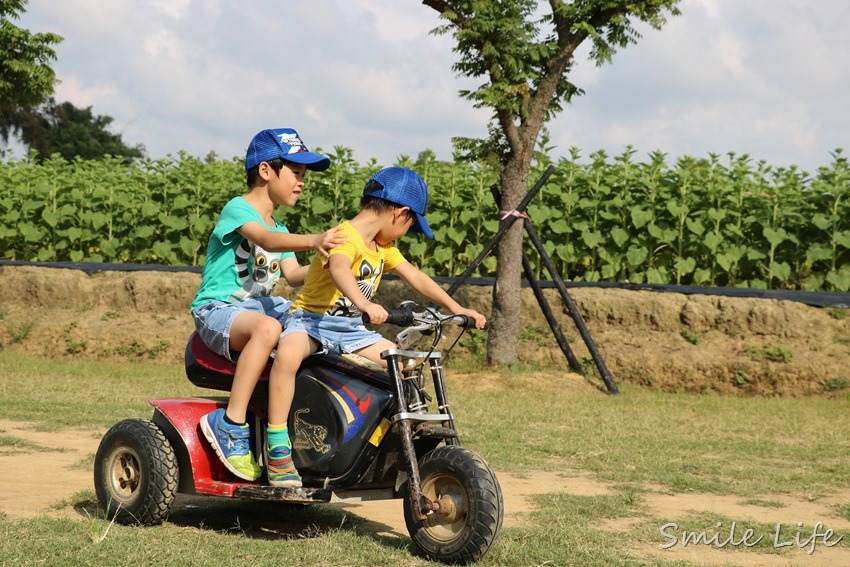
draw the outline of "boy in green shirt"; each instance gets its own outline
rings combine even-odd
[[[228,202],[223,209],[209,240],[201,285],[192,304],[192,313],[196,328],[207,347],[231,360],[239,353],[227,408],[218,409],[200,419],[201,429],[223,463],[234,475],[245,480],[257,480],[262,472],[250,448],[250,436],[246,413],[251,396],[271,353],[278,347],[292,302],[270,294],[282,274],[289,285],[297,287],[304,283],[308,266],[300,266],[293,252],[314,249],[324,256],[334,247],[345,242],[345,238],[332,229],[322,234],[304,235],[290,234],[286,227],[272,216],[276,206],[294,207],[302,191],[307,170],[324,172],[330,165],[330,158],[309,152],[296,131],[288,127],[260,131],[250,143],[246,157],[247,193]],[[274,486],[296,487],[302,484],[291,459],[291,446],[287,429],[288,416],[294,393],[294,378],[281,373],[280,359],[276,358],[269,377],[268,444],[275,447],[267,460],[269,482]]]

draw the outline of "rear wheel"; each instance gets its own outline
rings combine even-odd
[[[404,507],[405,521],[412,540],[429,559],[453,564],[457,563],[466,564],[477,561],[485,554],[495,540],[500,530],[503,518],[503,499],[501,489],[496,476],[484,460],[474,452],[460,446],[441,446],[423,456],[419,462],[419,469],[422,494],[431,501],[440,503],[440,511],[432,513],[424,520],[417,520],[407,484],[404,489]]]
[[[157,525],[164,520],[176,494],[178,483],[178,468],[176,456],[170,443],[158,426],[149,420],[137,418],[124,420],[114,425],[103,437],[97,451],[94,464],[94,484],[99,503],[109,518],[123,524]]]

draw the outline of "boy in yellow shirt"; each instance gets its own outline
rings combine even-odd
[[[372,301],[384,274],[392,271],[422,296],[454,314],[462,314],[473,318],[477,328],[482,329],[487,321],[481,313],[463,307],[453,299],[430,277],[408,262],[392,242],[411,231],[434,237],[425,217],[428,195],[427,185],[415,171],[402,167],[388,167],[377,172],[365,185],[359,213],[352,219],[341,224],[339,235],[347,235],[347,241],[331,250],[328,257],[316,255],[308,270],[304,285],[293,306],[279,346],[281,373],[291,381],[305,358],[316,352],[356,353],[385,366],[380,353],[396,345],[363,324],[362,314],[367,314],[371,323],[377,325],[386,321],[388,314],[382,306]],[[291,447],[278,447],[269,454],[269,468],[289,468],[291,464]],[[275,458],[285,454],[288,458]]]

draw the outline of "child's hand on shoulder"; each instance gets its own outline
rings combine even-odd
[[[325,257],[329,257],[330,250],[343,244],[348,240],[348,236],[344,234],[340,234],[343,226],[339,225],[321,234],[315,235],[313,247]]]

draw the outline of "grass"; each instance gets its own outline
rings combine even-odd
[[[815,501],[850,487],[846,456],[850,450],[850,399],[798,399],[730,397],[652,392],[624,385],[618,397],[558,372],[457,373],[448,368],[448,391],[464,445],[481,454],[495,470],[522,474],[545,471],[587,476],[610,487],[608,495],[582,496],[557,490],[535,496],[527,524],[505,527],[495,545],[479,564],[506,566],[545,565],[605,566],[610,565],[683,566],[700,564],[648,555],[640,550],[657,549],[669,539],[658,528],[674,522],[680,531],[716,533],[721,540],[735,517],[696,512],[655,518],[647,504],[651,494],[704,493],[737,497],[741,503],[783,511],[782,497],[789,495]],[[47,515],[17,521],[0,514],[0,556],[5,564],[174,565],[294,564],[372,566],[432,564],[413,553],[408,539],[385,536],[363,528],[364,519],[332,506],[286,507],[247,501],[216,499],[202,511],[183,506],[162,527],[138,528],[111,524],[98,512],[93,491],[85,491],[55,504],[54,509],[87,510],[80,517],[57,519]],[[53,361],[8,350],[0,352],[0,413],[5,419],[32,422],[40,430],[79,428],[104,431],[121,418],[150,416],[149,398],[209,394],[189,384],[180,367],[143,362],[117,363],[80,360]],[[746,528],[769,535],[753,549],[791,559],[791,549],[770,546],[774,525],[738,520],[738,539]],[[713,560],[719,552],[727,554],[730,562],[749,551],[742,545],[708,550]],[[827,525],[837,517],[850,521],[850,506],[836,506],[822,521]],[[797,525],[782,526],[781,541],[793,540]],[[0,449],[18,449],[16,440],[0,436]],[[839,546],[850,544],[850,535],[837,530],[832,540],[845,535]],[[89,458],[79,466],[92,466]]]

